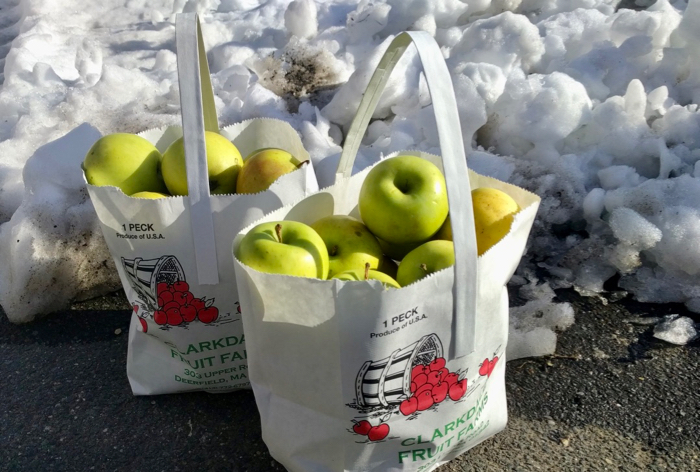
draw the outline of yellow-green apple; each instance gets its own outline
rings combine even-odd
[[[205,131],[205,144],[207,159],[209,185],[211,194],[230,194],[235,192],[237,176],[243,164],[241,154],[233,143],[223,136],[215,132]],[[164,181],[171,195],[188,195],[188,190],[184,144],[183,138],[179,138],[168,147],[163,155],[161,167]]]
[[[448,204],[445,180],[439,168],[429,161],[416,156],[400,155],[383,161],[373,167],[367,175],[359,193],[359,209],[361,218],[374,235],[390,243],[399,244],[413,243],[428,240],[439,230],[448,213]]]
[[[259,224],[250,230],[241,240],[234,254],[241,263],[261,272],[313,278],[326,279],[328,274],[329,262],[327,249],[323,241],[313,228],[303,223],[294,221],[274,221]]]
[[[472,199],[474,214],[477,249],[479,257],[503,238],[510,230],[514,216],[520,209],[515,200],[503,191],[493,188],[482,187],[472,190]]]
[[[125,194],[130,195],[142,191],[150,191],[159,192],[165,189],[159,170],[161,155],[154,145],[141,136],[127,133],[116,133],[101,137],[94,143],[85,156],[82,166],[87,182],[92,185],[101,186],[115,186],[121,189]]]
[[[332,278],[335,274],[354,269],[362,269],[368,262],[371,269],[377,269],[383,254],[378,242],[374,236],[362,222],[350,216],[344,215],[332,215],[316,220],[311,226],[323,240],[328,250],[329,260],[329,269],[328,278]]]
[[[137,198],[156,199],[168,197],[169,195],[159,192],[143,191],[132,194],[131,196]]]
[[[268,148],[254,152],[244,160],[244,165],[237,178],[237,193],[253,194],[266,190],[275,181],[280,177],[297,169],[303,164],[288,152],[281,149]]]
[[[428,275],[453,265],[455,261],[454,252],[454,246],[451,241],[439,240],[433,240],[425,243],[415,249],[405,256],[403,260],[400,262],[397,274],[397,281],[402,287],[410,284]]]
[[[369,268],[369,263],[366,263],[364,269],[356,269],[344,271],[336,274],[330,278],[349,281],[357,281],[378,280],[387,288],[402,288],[393,278],[386,274]]]
[[[453,241],[451,222],[450,218],[448,213],[448,216],[445,221],[441,227],[432,239],[446,240]]]

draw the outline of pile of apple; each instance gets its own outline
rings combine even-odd
[[[347,215],[334,215],[321,218],[311,225],[293,221],[278,221],[263,223],[251,229],[242,240],[235,253],[237,259],[252,268],[264,272],[322,279],[363,280],[377,279],[386,287],[400,288],[454,264],[454,252],[445,179],[439,168],[429,161],[416,156],[400,155],[380,162],[368,174],[361,188],[358,204],[361,221]],[[508,194],[493,188],[476,188],[472,192],[478,254],[482,255],[509,232],[514,215],[521,209]]]
[[[188,195],[187,180],[183,137],[174,141],[162,155],[152,143],[140,136],[127,133],[117,133],[104,136],[94,143],[86,155],[82,166],[88,183],[98,186],[114,186],[120,188],[125,194],[133,197],[153,199],[176,195]],[[210,194],[253,194],[265,190],[281,176],[297,169],[303,164],[288,152],[280,149],[270,148],[257,150],[244,159],[235,145],[219,133],[207,131],[205,137]]]
[[[461,399],[467,391],[467,379],[460,380],[457,373],[451,372],[445,367],[446,363],[445,359],[440,357],[427,364],[418,364],[412,368],[410,390],[411,396],[400,403],[399,410],[403,415],[408,416],[418,411],[423,411],[449,398],[454,401]]]
[[[212,305],[213,300],[206,301],[200,298],[194,298],[194,296],[189,290],[189,284],[184,281],[177,281],[172,284],[164,283],[158,283],[156,288],[158,309],[154,313],[154,320],[156,324],[176,326],[197,320],[208,325],[217,319],[219,314],[219,309]]]

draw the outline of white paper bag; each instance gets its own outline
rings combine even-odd
[[[320,280],[261,273],[234,260],[247,340],[250,377],[261,417],[263,438],[273,457],[291,471],[430,471],[505,428],[507,418],[504,378],[508,322],[508,298],[505,286],[521,259],[540,198],[515,186],[468,172],[453,89],[440,49],[428,33],[412,32],[398,35],[385,54],[369,84],[347,138],[335,184],[293,206],[277,210],[259,221],[294,220],[310,223],[329,214],[349,214],[358,218],[358,195],[369,168],[350,176],[355,154],[380,95],[396,62],[411,43],[415,44],[424,68],[438,126],[442,157],[410,152],[438,164],[446,178],[457,264],[400,289],[386,289],[377,281]],[[477,187],[495,187],[511,195],[522,209],[515,217],[509,234],[482,256],[477,258],[470,190]],[[251,225],[235,239],[234,250]]]
[[[230,248],[234,237],[240,230],[269,212],[319,189],[311,164],[282,177],[267,190],[255,195],[209,195],[204,131],[218,131],[234,143],[244,157],[256,150],[269,147],[284,149],[302,161],[309,159],[298,135],[290,125],[279,120],[254,119],[219,130],[210,78],[198,20],[196,14],[179,14],[176,26],[178,65],[183,126],[151,130],[141,133],[162,152],[175,140],[184,134],[189,196],[151,200],[128,197],[116,187],[98,187],[86,184],[101,224],[105,239],[117,266],[127,297],[134,309],[130,327],[127,366],[128,377],[134,394],[142,395],[201,390],[216,392],[249,387],[245,343]],[[187,321],[177,325],[163,324],[159,307],[171,301],[185,300]],[[170,285],[174,291],[169,294],[162,293]]]

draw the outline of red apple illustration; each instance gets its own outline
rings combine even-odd
[[[173,290],[177,292],[184,292],[189,291],[189,286],[187,282],[185,281],[177,281],[173,283]]]
[[[205,308],[206,305],[204,300],[202,299],[193,298],[189,303],[189,304],[193,306],[199,311]]]
[[[356,422],[353,427],[353,431],[358,434],[363,435],[367,435],[372,428],[372,426],[370,422],[366,420],[361,420],[363,421]]]
[[[435,359],[429,364],[429,369],[432,371],[437,371],[445,367],[446,363],[446,361],[443,357],[439,357]]]
[[[159,325],[163,325],[167,324],[167,314],[162,310],[156,310],[154,313],[154,321]]]
[[[418,399],[414,396],[412,396],[407,399],[401,402],[399,409],[404,416],[408,416],[416,412],[418,408]]]
[[[434,403],[434,402],[431,390],[426,390],[416,394],[417,402],[418,402],[417,409],[419,411],[423,411],[431,407]]]
[[[443,383],[447,383],[450,386],[458,382],[459,378],[457,374],[455,373],[448,373],[443,380]]]
[[[411,393],[415,393],[418,387],[416,383],[415,382],[411,382],[410,387],[409,389]]]
[[[175,326],[180,325],[183,321],[179,308],[172,308],[168,310],[166,310],[168,324]]]
[[[456,401],[462,398],[466,392],[467,388],[467,379],[464,379],[454,384],[449,387],[448,393],[450,398],[454,401]]]
[[[185,295],[184,292],[177,291],[173,293],[173,301],[177,303],[178,303],[179,307],[187,303],[187,300]]]
[[[487,357],[481,365],[478,373],[482,376],[486,376],[490,377],[490,376],[493,371],[498,360],[498,356],[494,356],[494,357],[490,362]]]
[[[434,386],[431,393],[432,393],[433,399],[435,403],[439,403],[445,400],[447,396],[450,385],[445,382],[440,382]]]
[[[214,306],[210,306],[203,309],[198,312],[198,317],[201,322],[208,324],[214,321],[218,318],[219,310]]]
[[[169,291],[169,287],[167,283],[163,282],[161,282],[157,284],[156,292],[159,297],[163,292],[168,291]]]
[[[490,377],[491,374],[495,368],[496,364],[499,359],[498,356],[494,356],[494,357],[489,363],[489,371],[487,375]]]
[[[135,304],[133,306],[133,311],[138,314],[139,309],[139,305]]]
[[[382,423],[378,425],[371,428],[368,433],[368,437],[370,441],[378,441],[382,440],[387,437],[390,431],[389,425],[385,423]]]
[[[418,375],[423,373],[427,374],[426,370],[426,366],[422,364],[418,364],[412,368],[411,374],[411,378],[413,379]]]
[[[489,371],[489,361],[487,357],[482,363],[479,370],[479,374],[480,376],[484,376],[488,375]]]
[[[145,334],[148,330],[148,326],[146,320],[142,318],[139,318],[139,319],[143,333],[144,332]]]
[[[416,387],[420,387],[425,384],[428,380],[428,376],[426,374],[422,373],[417,375],[413,378],[413,382],[418,386]]]
[[[179,309],[181,305],[174,301],[168,301],[170,302],[166,302],[162,309],[164,311],[167,313],[168,311],[169,310],[174,308]]]
[[[187,304],[190,304],[194,297],[192,293],[188,291],[184,292],[181,292],[184,294],[186,301]]]
[[[417,389],[414,395],[418,396],[417,395],[425,391],[431,392],[433,387],[433,384],[427,383],[425,383]]]
[[[159,296],[159,300],[162,300],[162,306],[172,301],[173,301],[173,293],[169,291],[163,291]]]
[[[450,373],[448,369],[443,367],[439,370],[436,372],[440,373],[440,380],[443,381],[444,381],[445,377]]]
[[[186,304],[180,308],[180,313],[183,319],[183,321],[188,322],[192,322],[197,316],[197,310],[194,306]]]
[[[435,385],[440,382],[441,378],[441,373],[438,371],[432,371],[428,374],[427,379],[427,383],[429,383],[433,385]]]

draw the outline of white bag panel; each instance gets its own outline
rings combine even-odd
[[[180,85],[183,123],[186,129],[185,142],[190,196],[150,200],[128,197],[116,187],[98,187],[86,184],[128,299],[133,307],[127,359],[127,372],[134,394],[145,395],[201,390],[216,392],[249,387],[246,350],[231,251],[233,238],[243,228],[269,212],[319,190],[311,163],[279,178],[268,190],[254,195],[209,195],[206,173],[206,159],[203,143],[205,129],[218,131],[213,95],[199,26],[196,14],[180,14],[176,28]],[[261,148],[275,147],[287,150],[301,160],[309,160],[297,132],[287,122],[271,119],[255,119],[232,125],[219,131],[226,137],[232,139],[243,155]],[[187,282],[192,296],[219,313],[213,321],[197,319],[177,325],[155,323],[158,300],[158,283],[171,283],[175,281]],[[153,143],[162,153],[174,141],[183,136],[182,126],[146,130],[141,135]]]

